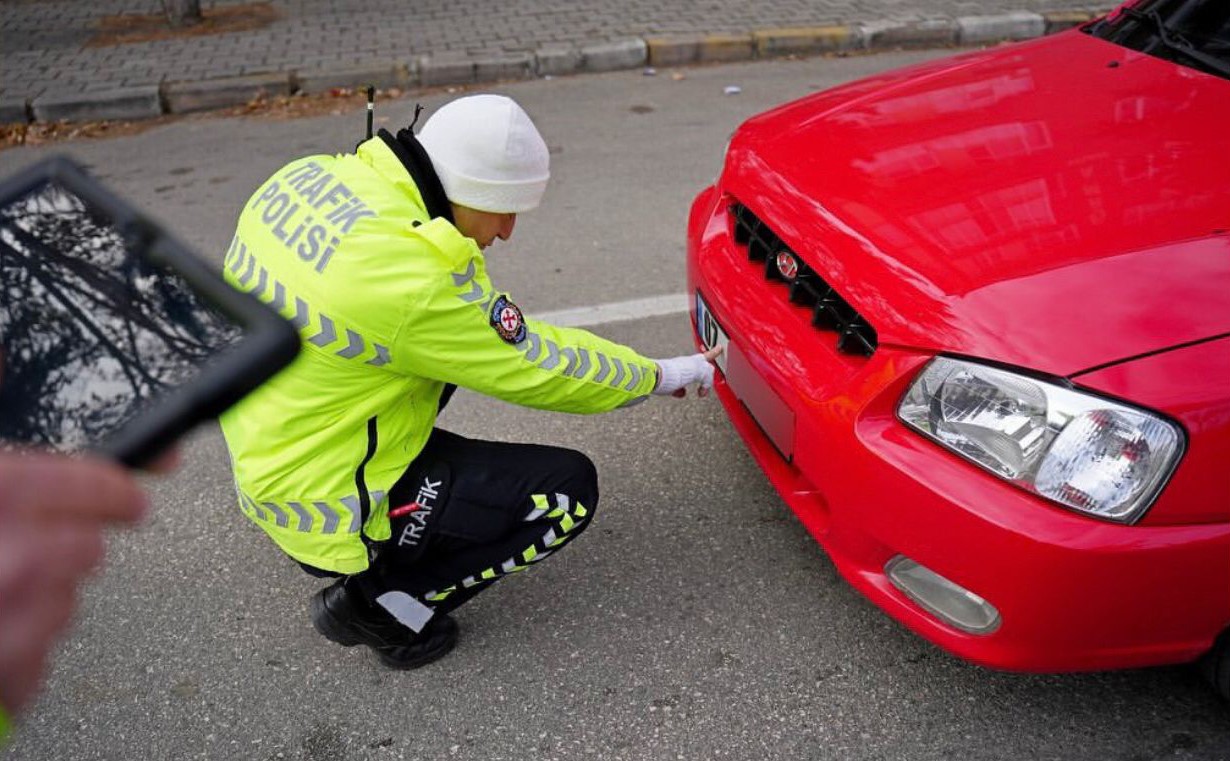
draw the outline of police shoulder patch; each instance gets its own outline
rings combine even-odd
[[[502,340],[511,344],[517,344],[525,340],[527,334],[527,330],[521,310],[505,296],[501,295],[494,300],[490,315],[490,323]]]

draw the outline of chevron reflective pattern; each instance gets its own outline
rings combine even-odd
[[[524,340],[514,346],[525,355],[528,361],[544,370],[560,369],[563,375],[609,385],[610,387],[633,391],[652,370],[636,365],[625,365],[621,360],[579,347],[562,347],[552,340],[544,338],[536,331],[528,330]],[[473,259],[468,262],[464,272],[451,274],[454,286],[458,289],[457,295],[462,301],[479,307],[486,316],[497,294],[487,292],[477,280],[477,268]]]
[[[476,265],[472,258],[468,263],[467,272],[451,274],[455,285],[460,288],[468,283],[470,287],[461,293],[459,297],[468,303],[473,303],[479,301],[484,295],[484,290],[480,284],[475,280],[476,272]]]
[[[491,582],[505,575],[525,570],[531,565],[544,559],[579,532],[589,516],[589,510],[565,494],[557,493],[553,495],[537,494],[531,495],[533,506],[523,520],[527,522],[546,522],[550,524],[542,536],[527,548],[512,557],[472,575],[445,589],[428,592],[423,598],[429,602],[439,602],[446,599],[459,588],[469,588],[479,584]]]
[[[273,278],[237,236],[233,239],[224,261],[224,266],[239,289],[254,295],[285,317],[299,330],[305,341],[344,359],[364,359],[366,364],[378,367],[389,364],[391,357],[388,347],[368,339],[350,328],[339,328],[336,320],[323,312],[313,310],[303,298],[289,295],[286,285]]]
[[[358,534],[361,528],[360,500],[355,494],[329,501],[311,500],[281,502],[267,501],[257,501],[237,488],[240,509],[253,520],[304,533],[333,534],[343,533]],[[370,493],[371,505],[381,504],[387,495],[385,491],[379,490]]]

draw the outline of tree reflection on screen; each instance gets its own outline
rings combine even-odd
[[[100,440],[132,418],[160,394],[192,377],[197,367],[239,339],[239,330],[198,299],[182,279],[146,261],[125,242],[115,228],[65,189],[51,183],[0,208],[0,440],[75,450]]]

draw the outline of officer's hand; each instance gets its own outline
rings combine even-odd
[[[687,355],[668,359],[655,360],[658,367],[658,384],[652,392],[656,395],[668,395],[680,398],[686,396],[687,387],[693,383],[698,383],[698,396],[706,396],[713,385],[713,362],[722,352],[724,347],[718,346],[702,354]]]

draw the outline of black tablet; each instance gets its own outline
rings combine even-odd
[[[0,183],[0,446],[37,446],[63,451],[94,450],[133,467],[145,463],[198,422],[214,417],[291,361],[301,347],[297,330],[270,307],[224,282],[218,269],[204,262],[158,224],[134,209],[66,157],[51,157]]]

